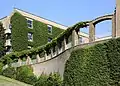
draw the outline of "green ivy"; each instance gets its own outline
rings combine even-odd
[[[69,36],[70,39],[72,37],[70,35],[73,30],[78,30],[79,28],[86,27],[88,22],[90,21],[85,21],[87,22],[80,22],[71,27],[70,27],[66,30],[61,33],[55,38],[52,40],[53,41],[42,46],[37,47],[39,44],[39,42],[33,43],[29,42],[28,44],[32,44],[37,48],[33,48],[29,50],[24,50],[20,52],[14,52],[4,56],[5,57],[2,57],[3,62],[5,58],[11,58],[11,59],[16,61],[16,59],[23,57],[27,55],[34,55],[38,53],[40,54],[41,53],[45,51],[48,53],[50,48],[55,46],[58,45],[62,40],[63,42],[63,38],[67,36]],[[38,22],[34,24],[36,27],[37,28],[35,29],[31,31],[35,32],[36,29],[36,31],[37,32],[40,32],[40,28],[38,31],[37,27],[38,29],[40,27],[44,28],[47,26],[43,25],[45,24],[41,25],[40,22]],[[36,33],[36,38],[34,40],[38,41],[36,40],[40,38],[39,37],[40,33],[39,35]],[[54,31],[58,29],[54,27],[52,28],[54,28],[53,31],[57,32],[53,34],[55,34],[59,33],[56,31]],[[41,36],[42,38],[42,33]],[[69,38],[68,41],[70,40]],[[42,45],[42,40],[41,43]],[[44,36],[43,38],[45,38]]]
[[[66,63],[64,74],[64,86],[119,86],[120,84],[120,51],[120,38],[116,39],[111,39],[111,40],[104,43],[94,45],[94,46],[84,48],[76,50],[72,52],[70,57],[68,61]]]
[[[17,12],[15,13],[14,14],[11,19],[12,29],[12,47],[13,51],[19,51],[26,50],[28,46],[28,45],[33,47],[37,47],[45,44],[48,43],[48,37],[52,38],[53,39],[59,34],[65,30],[52,26],[52,34],[50,34],[48,33],[48,29],[47,25],[41,22],[34,20],[33,21],[33,28],[31,29],[27,27],[27,22],[26,18]],[[33,34],[33,42],[29,42],[27,36],[28,38],[27,34],[28,36],[28,32],[34,33]]]
[[[16,12],[16,14],[15,12],[11,19],[12,29],[12,47],[13,51],[19,51],[26,50],[28,45],[27,30],[27,23],[25,22],[27,22],[25,18],[20,14]]]

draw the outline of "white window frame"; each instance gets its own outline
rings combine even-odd
[[[52,34],[52,26],[51,25],[47,25],[48,28],[50,27],[51,28],[51,31],[49,33],[49,30],[48,30],[48,34]],[[50,33],[51,32],[51,33]]]
[[[25,18],[27,19],[27,27],[31,29],[33,29],[33,25],[33,20],[29,18]],[[32,23],[31,25],[32,27],[29,27],[28,25],[28,21],[29,19]]]
[[[32,40],[31,38],[30,40],[28,36],[28,41],[31,41],[32,43],[33,39],[33,33],[29,32],[28,31],[28,35],[31,34],[32,36]]]

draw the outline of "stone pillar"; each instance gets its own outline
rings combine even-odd
[[[53,56],[53,48],[49,49],[51,50],[51,59]]]
[[[41,61],[40,58],[39,54],[37,54],[36,57],[36,62],[39,63]]]
[[[59,48],[57,44],[55,47],[55,51],[57,51],[56,54],[57,56],[59,53]]]
[[[116,0],[116,37],[120,37],[120,0]]]
[[[44,60],[47,60],[47,54],[45,50],[44,55]]]
[[[63,50],[66,50],[67,45],[66,44],[66,39],[64,37],[63,44]]]
[[[74,46],[78,45],[79,37],[76,31],[74,29],[72,32],[72,46]]]
[[[115,17],[116,19],[116,14],[114,12],[112,20],[112,36],[113,38],[116,37],[116,21]]]
[[[18,62],[19,66],[23,65],[22,64],[22,61],[19,57]]]
[[[89,42],[94,42],[95,40],[95,27],[92,22],[91,24],[90,22],[89,27]]]
[[[30,56],[27,56],[26,65],[30,65],[31,64],[31,60]]]

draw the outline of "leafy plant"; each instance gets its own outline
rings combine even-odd
[[[2,71],[2,75],[3,75],[10,78],[16,79],[16,69],[13,67],[9,67],[7,68]]]
[[[23,82],[28,83],[29,83],[33,82],[30,80],[33,80],[29,78],[32,76],[32,79],[34,76],[33,71],[31,67],[27,66],[22,66],[18,68],[17,69],[16,79]],[[30,81],[31,81],[32,82],[30,82]]]
[[[3,25],[0,21],[0,57],[4,56],[5,52],[5,46],[4,48],[5,40],[5,36],[4,31],[5,31],[3,27]]]
[[[120,65],[120,57],[119,59],[120,53],[120,38],[116,38],[118,39],[112,39],[104,43],[94,45],[94,46],[82,48],[74,51],[72,52],[70,57],[66,64],[64,74],[64,82],[63,80],[64,86],[119,86],[120,78],[120,69],[119,71]]]

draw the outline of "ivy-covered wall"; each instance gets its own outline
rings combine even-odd
[[[65,68],[64,77],[64,86],[120,86],[120,38],[116,39],[113,39],[107,42],[90,47],[88,47],[76,50],[72,52],[70,57],[66,64]]]
[[[11,35],[12,39],[12,47],[13,51],[19,51],[27,49],[28,44],[27,31],[28,33],[27,28],[27,23],[25,22],[27,22],[25,18],[20,14],[16,12],[11,18],[12,30],[12,37]]]
[[[52,26],[52,34],[50,34],[48,33],[48,29],[47,25],[41,22],[34,20],[33,21],[33,29],[28,28],[27,26],[27,22],[26,17],[23,16],[17,12],[12,16],[11,20],[12,28],[12,47],[13,51],[17,51],[26,50],[28,46],[28,45],[34,47],[40,46],[45,44],[48,43],[48,37],[52,38],[53,39],[62,32],[65,30],[55,27]],[[28,32],[34,33],[33,34],[33,42],[28,41]]]

